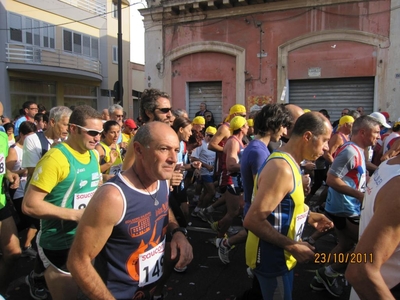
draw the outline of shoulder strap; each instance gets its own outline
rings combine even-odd
[[[36,132],[36,134],[38,137],[41,144],[42,151],[41,153],[42,158],[44,155],[48,150],[49,143],[47,139],[44,134],[44,132],[40,131],[42,132]]]

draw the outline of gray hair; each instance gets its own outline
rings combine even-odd
[[[71,109],[65,106],[56,106],[51,109],[49,113],[49,119],[54,119],[55,122],[59,122],[62,117],[66,117],[70,118],[72,111]]]
[[[114,113],[116,109],[117,110],[122,110],[123,112],[123,107],[118,104],[113,104],[115,105],[111,105],[108,109],[108,111],[110,115]]]
[[[173,110],[172,112],[175,117],[181,117],[185,115],[185,114],[188,115],[187,111],[184,109],[178,108],[180,109]]]
[[[371,129],[377,125],[379,126],[381,125],[379,121],[376,119],[368,115],[364,115],[356,119],[354,123],[353,124],[352,131],[352,135],[356,135],[362,129]]]

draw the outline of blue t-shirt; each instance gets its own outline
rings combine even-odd
[[[244,192],[244,199],[245,203],[244,210],[244,215],[246,214],[250,206],[251,202],[254,184],[254,177],[258,172],[259,169],[267,159],[270,153],[266,144],[257,139],[256,140],[252,140],[244,150],[242,154],[241,161],[241,172],[240,170]]]

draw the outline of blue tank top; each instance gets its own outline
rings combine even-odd
[[[116,299],[133,299],[144,291],[152,288],[163,273],[163,266],[162,268],[165,242],[165,235],[168,223],[168,197],[169,191],[166,181],[159,181],[158,188],[153,195],[160,203],[155,206],[153,198],[149,195],[132,187],[119,173],[106,183],[115,186],[121,193],[124,203],[124,213],[120,220],[114,227],[110,236],[105,245],[95,260],[95,268],[105,283],[107,287]]]

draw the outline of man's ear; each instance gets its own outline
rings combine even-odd
[[[306,131],[303,135],[303,137],[306,141],[310,141],[311,140],[313,135],[310,131]]]

